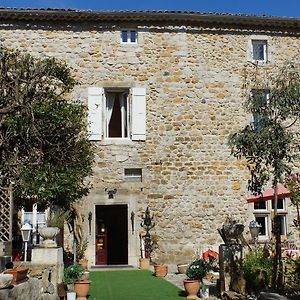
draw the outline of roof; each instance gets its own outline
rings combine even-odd
[[[0,21],[42,21],[65,22],[121,22],[119,21],[128,22],[166,23],[173,24],[190,25],[209,24],[221,26],[226,26],[239,27],[243,26],[248,27],[262,27],[265,29],[277,28],[287,29],[300,29],[300,18],[264,16],[235,14],[215,13],[208,13],[188,11],[99,11],[83,10],[61,9],[46,9],[12,8],[0,8]]]
[[[274,199],[274,189],[272,188],[270,188],[266,190],[261,194],[259,195],[253,195],[248,197],[247,200],[248,203],[255,202],[265,201]],[[278,199],[282,199],[290,196],[291,192],[285,187],[282,185],[278,185],[278,192],[277,190],[278,195]]]

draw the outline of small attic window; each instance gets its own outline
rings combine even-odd
[[[126,44],[136,44],[137,42],[137,34],[136,30],[123,30],[121,33],[121,43]]]
[[[142,169],[140,168],[128,168],[124,169],[124,180],[130,182],[142,182]]]
[[[267,41],[265,40],[252,40],[252,59],[255,61],[266,62],[267,60]]]

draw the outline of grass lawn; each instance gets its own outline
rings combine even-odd
[[[92,281],[90,292],[89,300],[159,300],[173,300],[185,298],[184,293],[178,288],[164,279],[165,278],[158,278],[152,275],[152,272],[144,270],[128,270],[124,271],[96,271],[90,272],[90,278]]]

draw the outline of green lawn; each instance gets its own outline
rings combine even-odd
[[[150,271],[140,270],[127,270],[125,271],[96,271],[90,272],[90,278],[92,281],[90,292],[89,300],[159,300],[174,300],[179,299],[183,300],[184,294],[181,290],[163,278],[154,277]]]

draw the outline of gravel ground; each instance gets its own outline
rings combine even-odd
[[[184,274],[170,273],[169,272],[165,278],[165,279],[172,283],[181,289],[184,290],[183,281],[186,277],[186,275]],[[217,293],[216,284],[204,279],[204,284],[206,284],[209,288],[209,292],[210,296],[207,298],[205,299],[209,300],[212,300],[221,299],[216,297]]]

